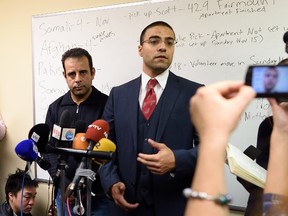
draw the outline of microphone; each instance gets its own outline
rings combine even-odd
[[[53,125],[52,136],[54,138],[59,141],[73,141],[75,134],[75,128],[70,128],[71,120],[71,115],[69,111],[70,110],[64,110],[61,114],[60,118],[59,125],[55,124]],[[56,145],[59,145],[58,141],[57,143],[56,141]],[[63,142],[60,143],[64,144]]]
[[[29,139],[33,140],[37,147],[39,152],[41,153],[45,152],[45,148],[48,142],[50,133],[50,129],[48,125],[43,123],[39,123],[41,124],[34,125],[30,130],[28,134],[28,139]]]
[[[94,146],[93,151],[96,152],[100,152],[98,151],[105,152],[109,153],[108,152],[112,153],[116,151],[116,145],[110,140],[106,138],[103,138]],[[100,158],[99,159],[96,155],[93,159],[94,162],[100,165],[101,165],[106,162],[107,162],[107,160]],[[112,155],[114,155],[113,153]]]
[[[74,149],[78,149],[83,150],[87,149],[88,145],[88,141],[86,139],[85,134],[87,127],[85,122],[81,120],[80,120],[75,123],[75,128],[76,134],[72,143],[72,148]]]
[[[72,143],[72,149],[76,149],[83,150],[87,149],[88,145],[88,141],[86,139],[85,134],[87,127],[85,122],[81,120],[77,120],[75,124],[75,128],[76,134]],[[74,158],[76,161],[80,162],[82,158],[80,155],[75,155]]]
[[[51,167],[51,164],[47,161],[46,161],[38,155],[38,149],[35,143],[30,139],[28,139],[21,141],[15,148],[15,153],[22,159],[28,162],[32,162],[35,161],[42,169],[47,170]]]
[[[286,45],[285,48],[286,53],[288,53],[288,30],[283,36],[283,40]]]
[[[103,138],[107,138],[108,137],[109,129],[109,124],[105,121],[100,119],[95,121],[90,125],[89,125],[87,130],[86,133],[86,139],[89,140],[88,143],[87,152],[91,151],[96,143],[101,139]],[[83,157],[81,162],[78,167],[76,171],[76,173],[68,190],[67,195],[69,197],[71,196],[73,191],[74,191],[75,187],[79,183],[81,176],[77,174],[77,170],[85,168],[86,164],[86,159],[87,158]]]

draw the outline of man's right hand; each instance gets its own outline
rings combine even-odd
[[[113,197],[114,201],[118,206],[127,211],[131,211],[135,209],[139,206],[139,203],[132,204],[127,202],[124,197],[124,195],[126,188],[123,182],[119,182],[115,184],[111,187],[110,193],[111,191],[111,196]]]

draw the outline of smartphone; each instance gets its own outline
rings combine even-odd
[[[245,79],[245,84],[251,86],[257,93],[256,97],[272,97],[276,98],[279,102],[284,101],[288,101],[288,65],[254,65],[249,67]]]

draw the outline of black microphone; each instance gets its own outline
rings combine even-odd
[[[87,152],[92,151],[95,145],[100,139],[109,137],[108,136],[109,130],[109,124],[105,121],[100,119],[95,121],[90,125],[89,125],[85,135],[87,140],[89,140],[88,143]],[[68,191],[67,192],[67,196],[70,197],[76,186],[79,183],[81,176],[77,174],[77,170],[79,170],[85,168],[86,164],[86,159],[87,158],[83,157],[81,163],[80,162],[78,169],[77,167],[76,173],[71,183]]]
[[[45,148],[48,143],[50,134],[50,129],[48,125],[43,123],[39,123],[41,124],[34,125],[30,130],[28,134],[28,139],[30,139],[34,141],[34,142],[37,146],[39,152],[41,153],[45,152]]]
[[[61,114],[60,118],[59,125],[55,124],[53,125],[52,136],[54,138],[58,141],[56,141],[56,146],[65,147],[70,147],[69,144],[70,142],[68,141],[73,141],[75,134],[75,128],[70,128],[71,124],[71,115],[69,111],[70,110],[64,110]]]
[[[47,170],[51,167],[51,164],[42,157],[41,153],[44,153],[45,151],[45,147],[48,143],[49,138],[50,134],[50,129],[48,125],[43,123],[39,123],[41,124],[34,125],[30,130],[28,134],[28,139],[31,139],[36,145],[39,152],[41,156],[38,156],[38,158],[36,162],[42,169]]]
[[[283,40],[285,44],[285,50],[287,54],[288,52],[288,30],[283,36]]]
[[[75,129],[71,128],[70,129],[72,118],[70,113],[67,109],[63,111],[62,111],[59,122],[59,125],[55,124],[53,125],[52,136],[56,140],[54,144],[57,147],[70,147],[71,143],[71,142],[74,138],[75,133]],[[58,185],[61,181],[63,185],[63,180],[60,180],[61,175],[64,178],[62,174],[62,170],[63,172],[68,167],[66,163],[67,158],[66,155],[58,155],[58,162],[56,170],[55,176],[53,176],[53,180],[55,187],[55,189],[58,188]],[[61,186],[64,187],[64,185]]]
[[[27,139],[22,141],[15,147],[15,151],[18,156],[22,159],[28,162],[32,162],[35,161],[42,169],[47,170],[51,167],[51,164],[47,161],[46,161],[41,157],[38,154],[38,150],[36,145],[31,139]]]

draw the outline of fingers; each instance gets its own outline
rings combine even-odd
[[[112,196],[114,200],[115,203],[123,209],[127,211],[130,211],[137,208],[139,205],[138,203],[132,204],[127,202],[124,197],[124,193],[126,188],[124,184],[121,182],[119,182],[113,185],[111,190]]]
[[[211,84],[211,85],[207,87],[215,90],[213,90],[214,92],[216,89],[217,93],[218,91],[222,96],[227,97],[229,98],[229,94],[230,95],[233,93],[238,91],[240,87],[244,85],[242,81],[221,81],[223,82],[218,82],[214,84]]]
[[[251,87],[247,86],[241,86],[239,89],[239,91],[235,97],[231,99],[231,102],[235,104],[234,105],[238,107],[238,109],[242,112],[255,97],[256,96],[256,92]]]

